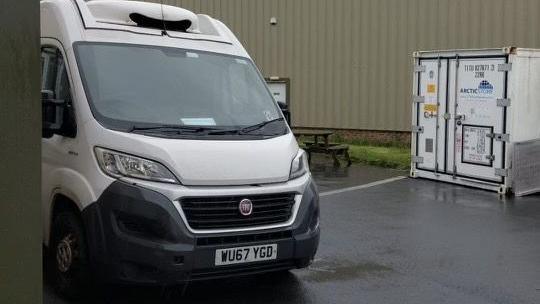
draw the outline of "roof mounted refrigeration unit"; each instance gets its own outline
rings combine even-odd
[[[185,9],[173,6],[154,3],[136,1],[118,0],[93,0],[89,1],[75,0],[81,16],[85,29],[108,29],[119,30],[152,35],[166,35],[170,37],[197,40],[203,40],[230,44],[237,43],[232,34],[221,22],[203,14],[197,14]]]
[[[426,178],[506,193],[512,189],[517,196],[540,191],[540,85],[540,50],[507,47],[499,49],[431,51],[414,53],[414,74],[412,106],[412,153],[411,176]]]
[[[100,0],[98,1],[91,1],[87,2],[87,6],[97,22],[103,23],[142,27],[145,28],[151,28],[183,32],[200,33],[198,29],[198,19],[197,15],[190,11],[182,8],[165,5],[162,6],[151,3],[131,1],[107,0]]]

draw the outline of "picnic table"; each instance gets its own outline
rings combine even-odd
[[[330,130],[293,130],[294,135],[298,139],[301,137],[310,137],[314,140],[310,141],[302,141],[306,145],[305,150],[308,155],[308,162],[311,163],[311,153],[317,153],[328,154],[332,156],[335,166],[340,166],[338,156],[343,156],[347,162],[347,166],[350,166],[351,164],[350,156],[348,151],[350,146],[343,144],[329,143],[329,137],[335,133]]]

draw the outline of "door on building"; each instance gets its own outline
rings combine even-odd
[[[495,56],[491,57],[465,57],[421,59],[422,71],[418,80],[418,95],[423,97],[417,105],[417,126],[412,127],[417,135],[417,155],[423,160],[416,165],[418,169],[426,170],[492,182],[502,182],[502,177],[497,168],[504,168],[506,132],[505,122],[506,84],[507,73],[505,69],[506,56]]]
[[[269,90],[276,101],[279,105],[289,125],[291,125],[290,101],[289,97],[290,87],[290,80],[287,78],[268,78],[266,79]]]
[[[287,78],[281,78],[277,79],[269,78],[271,79],[266,79],[269,89],[272,95],[277,102],[284,103],[290,108],[289,91],[290,80]]]

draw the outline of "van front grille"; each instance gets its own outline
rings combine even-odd
[[[235,245],[240,245],[259,242],[270,242],[291,239],[292,237],[292,230],[281,230],[283,231],[244,234],[232,235],[218,236],[202,237],[198,237],[196,242],[197,246],[210,246]]]
[[[197,197],[185,197],[180,200],[181,206],[189,225],[194,229],[221,229],[240,228],[274,224],[286,222],[290,219],[295,201],[294,198],[294,193],[282,193],[280,194],[254,195],[242,196]],[[247,216],[241,214],[239,208],[239,202],[245,199],[249,199],[252,203],[253,208],[251,214]]]

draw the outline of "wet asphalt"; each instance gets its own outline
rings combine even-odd
[[[96,294],[83,301],[66,301],[59,298],[52,291],[46,270],[44,284],[44,303],[316,303],[540,303],[540,195],[521,198],[501,197],[491,192],[425,180],[408,178],[368,188],[329,195],[321,197],[321,226],[322,232],[319,250],[315,261],[308,269],[292,271],[284,275],[268,275],[194,283],[183,289],[179,287],[174,289],[119,287],[112,288],[105,294]],[[314,163],[312,170],[322,192],[364,184],[406,174],[407,172],[363,166],[356,166],[335,170],[330,166]]]

